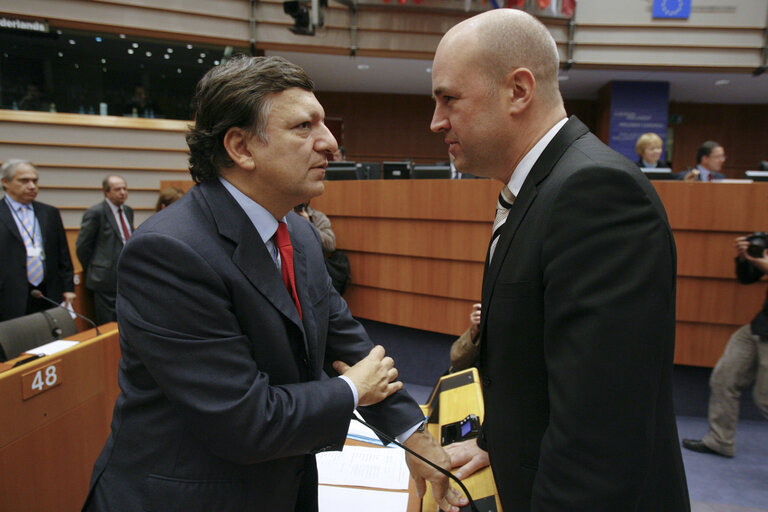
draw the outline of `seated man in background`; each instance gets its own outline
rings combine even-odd
[[[710,377],[709,432],[701,439],[684,439],[682,443],[683,447],[693,451],[730,457],[734,456],[735,435],[739,414],[739,400],[741,393],[754,383],[754,400],[761,413],[768,419],[768,295],[761,309],[749,324],[742,326],[732,335]],[[754,244],[750,250],[750,243],[747,237],[737,237],[733,243],[737,251],[736,264],[737,279],[744,284],[749,284],[759,281],[764,274],[768,272],[768,258],[764,249]]]
[[[76,298],[73,281],[73,269],[65,232],[59,211],[55,207],[35,201],[38,193],[38,175],[34,166],[26,160],[9,159],[0,168],[5,195],[0,205],[0,255],[2,259],[0,266],[0,321],[6,320],[49,309],[52,305],[42,299],[32,297],[30,293],[34,288],[54,300],[70,303]]]
[[[697,152],[697,167],[683,173],[681,177],[684,181],[707,181],[726,179],[725,175],[721,173],[726,157],[724,147],[714,141],[707,141],[702,144]]]
[[[309,221],[317,230],[320,236],[321,241],[325,258],[325,265],[334,287],[340,295],[344,294],[351,279],[351,269],[347,255],[342,251],[336,249],[336,241],[335,234],[332,229],[330,220],[324,213],[314,209],[307,202],[294,207],[294,211]]]

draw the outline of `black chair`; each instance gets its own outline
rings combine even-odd
[[[76,325],[69,312],[60,307],[0,322],[0,361],[6,361],[14,358],[28,350],[61,338],[74,334],[78,332]]]

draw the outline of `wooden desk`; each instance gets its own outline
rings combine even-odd
[[[484,259],[494,212],[493,207],[501,185],[494,180],[373,180],[327,182],[325,195],[312,200],[312,206],[330,216],[339,248],[347,252],[352,268],[352,286],[344,296],[355,316],[415,328],[458,335],[466,329],[471,304],[480,300]],[[765,283],[742,286],[735,280],[733,238],[758,230],[768,230],[768,183],[696,183],[655,181],[654,185],[666,208],[676,241],[678,256],[676,364],[712,367],[717,362],[731,333],[750,320],[762,306],[766,292]]]
[[[79,511],[85,499],[93,465],[109,434],[113,406],[119,390],[117,383],[117,364],[120,356],[117,323],[100,326],[101,336],[95,336],[95,330],[86,331],[70,338],[82,340],[78,345],[0,374],[0,408],[3,417],[0,436],[0,510],[15,511]],[[39,371],[43,391],[31,396],[30,384]]]

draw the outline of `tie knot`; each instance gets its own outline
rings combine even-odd
[[[498,199],[498,204],[497,209],[510,209],[515,199],[515,195],[506,186],[501,189]]]
[[[287,224],[284,222],[279,222],[277,230],[275,237],[276,243],[278,247],[285,247],[291,245],[290,238],[287,228]]]

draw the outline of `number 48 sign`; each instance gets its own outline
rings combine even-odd
[[[61,376],[59,372],[59,364],[62,360],[57,360],[45,366],[22,375],[22,399],[25,400],[32,397],[60,384],[61,384]]]

